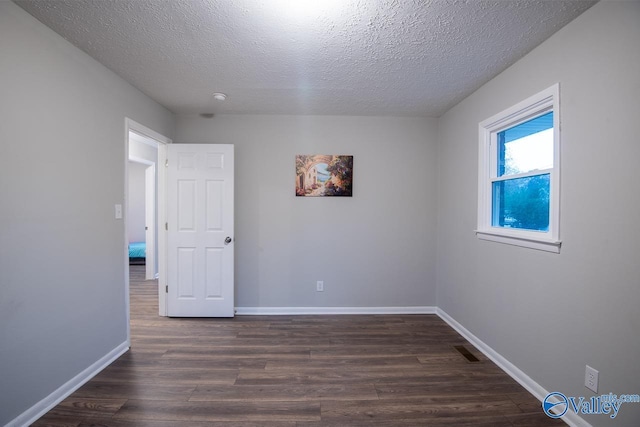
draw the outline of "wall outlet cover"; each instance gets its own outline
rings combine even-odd
[[[597,393],[598,388],[599,372],[590,366],[586,365],[585,372],[585,387],[591,390],[595,393]]]

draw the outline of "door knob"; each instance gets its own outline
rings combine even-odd
[[[226,237],[225,242],[224,240],[225,245],[227,245],[232,242],[232,238],[230,237]]]

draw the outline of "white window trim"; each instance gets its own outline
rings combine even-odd
[[[478,191],[478,221],[476,234],[479,239],[486,240],[556,253],[560,252],[561,241],[559,236],[560,148],[560,117],[559,83],[479,123],[479,168]],[[492,194],[491,181],[495,176],[497,156],[495,152],[497,146],[495,139],[498,132],[526,121],[547,111],[553,111],[554,155],[553,168],[543,171],[550,174],[550,207],[549,230],[545,232],[499,227],[495,227],[491,225]],[[543,172],[539,170],[536,174]]]

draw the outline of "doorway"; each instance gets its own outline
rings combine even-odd
[[[164,164],[166,156],[166,144],[172,143],[170,139],[128,118],[125,121],[125,213],[124,220],[125,244],[125,285],[127,321],[128,326],[130,322],[130,287],[129,254],[130,242],[144,241],[146,247],[142,257],[145,263],[145,280],[158,278],[158,314],[166,317],[166,295],[164,291],[166,280],[166,263],[162,254],[166,249],[164,233],[159,233],[159,224],[165,224],[165,210],[157,208],[165,205],[164,184],[165,176],[164,167],[157,167]],[[130,198],[137,191],[137,207],[132,205]],[[137,182],[137,190],[133,190],[132,186],[134,178]],[[131,175],[137,173],[136,179]],[[137,212],[132,215],[131,210]],[[134,234],[132,227],[136,229]],[[130,337],[130,329],[127,336]]]
[[[132,154],[135,150],[136,141],[139,137],[132,134],[130,138],[130,147],[128,179],[127,227],[129,250],[129,265],[145,265],[145,279],[150,280],[158,278],[157,261],[157,201],[157,180],[156,171],[157,147],[153,147],[153,150],[148,150],[154,156],[154,161],[137,157]]]

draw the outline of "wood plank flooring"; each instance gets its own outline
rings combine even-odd
[[[239,316],[233,319],[172,319],[157,317],[157,282],[144,280],[144,266],[131,266],[131,350],[36,422],[34,426],[76,427],[101,426],[119,427],[148,426],[230,427],[247,426],[279,427],[408,426],[548,426],[565,424],[544,415],[539,402],[435,315],[281,316]],[[480,361],[471,363],[453,347],[464,345]]]

